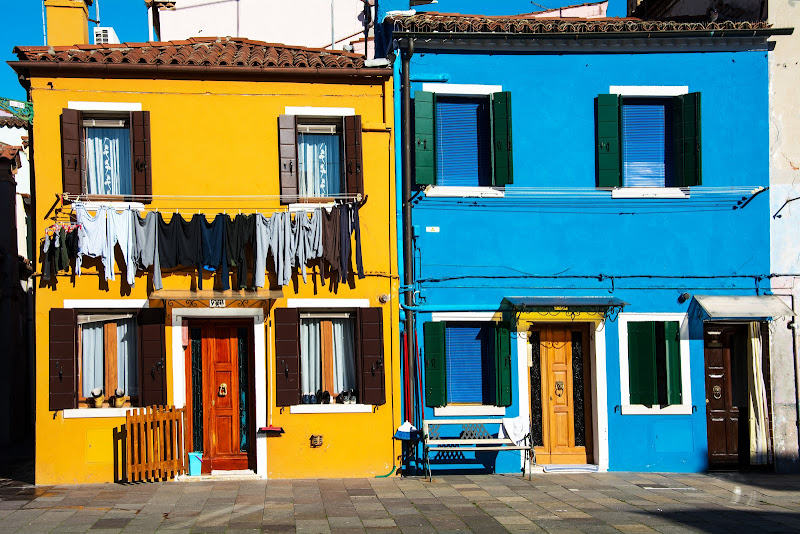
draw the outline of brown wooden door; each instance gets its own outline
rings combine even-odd
[[[591,458],[591,429],[588,391],[586,387],[589,383],[588,352],[588,330],[585,325],[565,325],[545,325],[536,328],[538,340],[539,365],[533,365],[532,373],[539,373],[539,380],[532,376],[532,387],[540,387],[540,406],[532,405],[532,410],[541,410],[541,445],[536,448],[537,462],[543,464],[570,463],[588,463]],[[538,418],[533,417],[535,426]],[[534,358],[537,351],[533,350]]]
[[[721,325],[707,324],[705,328],[704,337],[705,347],[707,430],[709,468],[714,469],[735,468],[749,464],[749,430],[746,422],[747,408],[747,325]],[[746,417],[740,425],[740,413]]]
[[[239,325],[220,323],[208,323],[203,325],[202,345],[203,353],[204,452],[202,466],[203,473],[216,469],[225,470],[248,469],[248,451],[242,450],[243,432],[249,432],[241,412],[242,406],[240,399],[241,388],[248,389],[248,384],[239,384],[240,368],[240,358],[247,358],[247,353],[240,354]],[[247,442],[247,433],[243,439]],[[242,364],[247,365],[246,359]]]

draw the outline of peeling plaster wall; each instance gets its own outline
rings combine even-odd
[[[800,90],[796,82],[800,74],[800,57],[796,54],[800,46],[800,32],[796,29],[792,36],[774,36],[775,48],[769,55],[770,83],[770,131],[771,269],[772,273],[795,274],[800,272],[800,201],[786,205],[778,218],[774,216],[787,200],[800,197]],[[773,404],[774,445],[776,454],[776,470],[784,472],[800,472],[800,460],[798,456],[798,411],[797,378],[799,373],[797,336],[787,327],[788,317],[772,322],[770,343]],[[768,21],[776,27],[800,27],[800,0],[776,1],[769,2]],[[772,279],[773,292],[784,297],[797,313],[800,290],[800,276],[783,276]]]

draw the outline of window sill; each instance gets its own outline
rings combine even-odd
[[[373,413],[373,405],[355,404],[308,404],[302,405],[289,406],[290,414],[312,414],[335,413]]]
[[[123,408],[87,408],[67,409],[63,410],[63,419],[74,419],[97,418],[106,418],[125,417],[127,413],[131,412],[136,408],[130,407],[125,407]]]
[[[645,199],[649,198],[662,199],[686,199],[690,198],[690,188],[666,187],[623,187],[621,188],[613,188],[611,191],[611,197],[614,199]]]
[[[82,201],[84,208],[88,211],[95,211],[101,207],[106,207],[118,210],[123,210],[128,209],[141,212],[144,211],[145,207],[143,203],[138,202],[95,200],[88,201]]]
[[[430,186],[425,189],[425,197],[445,197],[468,198],[503,198],[505,194],[504,188],[478,186],[474,187],[462,186]]]
[[[673,405],[661,407],[662,406],[654,406],[650,407],[643,405],[621,405],[621,415],[691,415],[693,412],[693,406],[689,405]]]
[[[478,405],[452,405],[449,406],[434,408],[434,416],[438,417],[441,416],[505,416],[506,408],[500,406]]]

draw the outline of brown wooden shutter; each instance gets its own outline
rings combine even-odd
[[[363,184],[362,145],[361,115],[345,116],[345,145],[346,173],[347,195],[364,194]]]
[[[49,330],[49,410],[53,411],[77,407],[77,392],[76,353],[77,341],[76,334],[77,330],[75,313],[73,309],[52,308],[49,314],[50,325]]]
[[[132,152],[132,164],[133,194],[140,196],[135,199],[148,204],[152,199],[143,196],[148,196],[152,194],[151,152],[150,129],[150,112],[146,111],[130,112]]]
[[[138,313],[138,346],[140,366],[140,377],[139,406],[166,405],[166,365],[165,310],[161,308],[145,308]]]
[[[384,361],[383,352],[382,309],[378,307],[364,308],[358,310],[358,334],[356,338],[359,352],[360,396],[359,400],[361,404],[381,405],[385,403]]]
[[[279,135],[280,185],[281,203],[287,204],[297,201],[297,196],[299,192],[298,180],[297,139],[296,116],[292,115],[279,115],[278,120]]]
[[[300,404],[300,382],[299,378],[300,356],[300,325],[299,310],[292,308],[279,308],[274,311],[275,323],[275,331],[276,379],[275,383],[276,391],[276,406],[288,406]]]
[[[61,119],[61,134],[63,185],[63,192],[72,195],[79,195],[83,193],[82,182],[83,152],[83,117],[81,111],[63,108]]]

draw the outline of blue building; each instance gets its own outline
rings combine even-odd
[[[775,463],[771,441],[769,321],[792,312],[770,290],[769,237],[768,38],[788,31],[757,22],[659,22],[608,17],[604,3],[583,6],[586,18],[552,12],[513,16],[528,3],[496,2],[490,17],[406,10],[408,3],[383,1],[379,12],[387,55],[395,51],[396,121],[404,140],[397,146],[398,176],[403,176],[404,323],[410,348],[404,361],[408,387],[416,394],[407,402],[406,413],[415,425],[474,419],[488,434],[530,432],[538,466],[573,464],[590,470],[689,471]],[[453,451],[429,452],[433,470],[518,472],[528,467],[522,451]],[[444,425],[432,432],[462,434],[466,428]],[[445,1],[435,7],[443,11],[458,9]]]

